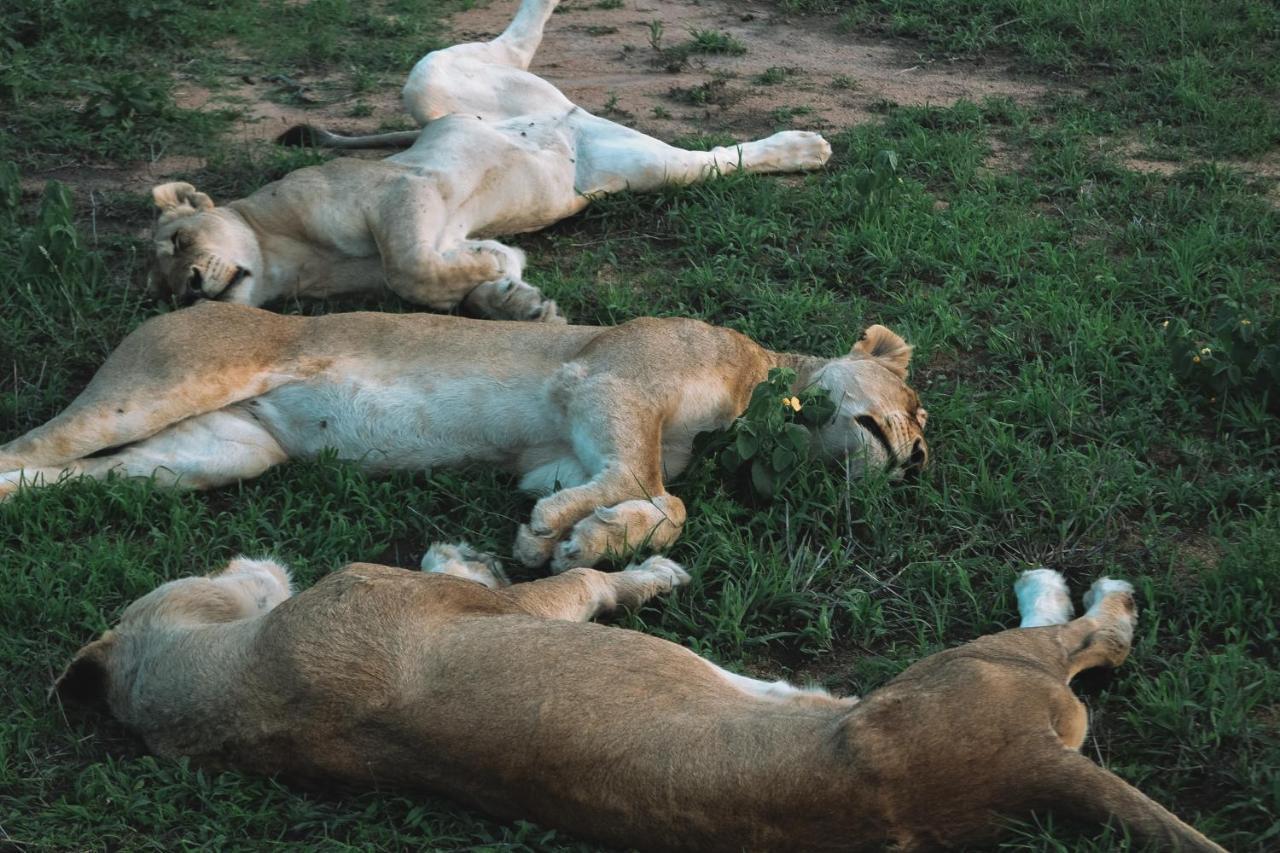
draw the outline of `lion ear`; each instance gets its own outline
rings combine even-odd
[[[214,209],[214,203],[207,194],[197,191],[193,185],[185,182],[173,182],[155,186],[152,190],[153,201],[162,213],[175,213],[185,206],[190,208],[192,213]]]
[[[109,658],[117,642],[117,636],[109,630],[100,638],[81,648],[54,684],[51,693],[56,695],[63,704],[92,705],[102,702],[106,697],[109,678]]]
[[[886,327],[877,324],[869,327],[865,330],[861,339],[854,344],[852,351],[880,361],[882,365],[905,380],[910,362],[913,348],[899,336]]]

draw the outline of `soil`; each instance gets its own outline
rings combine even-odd
[[[607,9],[579,0],[563,4],[551,20],[531,70],[561,87],[570,99],[592,111],[669,141],[693,133],[747,137],[767,134],[784,126],[828,131],[869,120],[882,103],[950,105],[960,98],[1008,97],[1025,102],[1047,92],[1053,84],[1012,76],[996,66],[923,60],[905,43],[892,43],[834,31],[832,17],[787,16],[767,2],[737,4],[721,0],[626,0],[623,8]],[[344,73],[326,76],[237,76],[212,90],[179,75],[173,95],[178,106],[190,109],[233,109],[239,113],[231,138],[247,141],[271,140],[293,125],[308,123],[347,133],[373,133],[389,126],[409,127],[400,104],[398,84],[381,91],[354,94]],[[68,165],[26,177],[23,188],[36,194],[47,179],[57,178],[83,191],[145,192],[154,184],[201,168],[199,157],[164,156],[122,167]],[[505,28],[518,5],[517,0],[492,0],[489,4],[458,13],[450,20],[455,41],[488,40]],[[671,58],[695,29],[725,32],[747,48],[738,56],[694,54],[678,64]],[[660,51],[650,45],[650,21],[662,21]],[[772,68],[781,81],[769,86],[758,79]]]
[[[689,133],[730,133],[741,136],[769,133],[783,125],[818,130],[846,127],[870,120],[882,103],[949,106],[958,100],[1000,96],[1025,103],[1048,92],[1056,84],[1014,76],[994,64],[922,60],[907,42],[890,42],[837,31],[832,17],[787,16],[772,3],[731,3],[720,0],[628,0],[622,9],[603,9],[580,0],[562,5],[547,26],[543,43],[530,70],[557,85],[570,99],[589,110],[667,140]],[[496,0],[452,17],[454,31],[459,40],[488,40],[505,28],[517,4],[512,0]],[[693,30],[727,33],[747,50],[739,56],[692,53],[684,63],[672,60]],[[650,24],[660,20],[663,32],[657,50],[651,45]],[[772,69],[783,81],[769,86],[759,78]],[[688,93],[706,92],[707,104],[690,104]],[[789,121],[778,111],[792,111]]]
[[[874,120],[886,104],[949,106],[957,101],[1001,97],[1027,104],[1046,94],[1072,90],[1066,83],[1014,74],[997,58],[983,62],[925,59],[908,41],[874,38],[838,30],[835,17],[788,15],[768,0],[624,0],[622,8],[601,8],[597,0],[568,0],[552,16],[531,70],[560,87],[570,99],[591,111],[665,140],[700,134],[746,140],[786,127],[831,131]],[[401,107],[398,83],[358,94],[344,71],[321,75],[232,76],[212,91],[179,74],[174,93],[176,104],[189,109],[231,109],[239,114],[230,137],[247,142],[268,141],[295,124],[307,123],[344,133],[358,134],[411,126]],[[24,189],[34,197],[49,178],[61,180],[82,193],[117,192],[144,194],[155,184],[198,171],[204,164],[200,157],[161,155],[150,161],[119,166],[68,165],[24,177]],[[493,0],[452,16],[453,41],[489,40],[503,30],[515,12],[519,0]],[[694,31],[726,33],[746,50],[738,56],[683,52]],[[1129,169],[1170,174],[1187,165],[1143,158],[1135,147],[1119,151]],[[1020,157],[995,140],[986,167],[1006,171],[1020,167]],[[1280,174],[1280,160],[1273,156],[1259,161],[1226,163],[1269,180]],[[227,51],[251,68],[253,62],[228,44]],[[654,40],[650,23],[661,21],[661,37]],[[358,152],[354,156],[382,157],[386,152]]]

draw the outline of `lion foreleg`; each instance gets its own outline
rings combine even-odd
[[[576,567],[556,577],[540,579],[515,585],[504,591],[526,613],[544,618],[585,622],[619,607],[638,607],[655,597],[689,582],[690,577],[681,566],[665,558],[652,557],[642,563],[630,565],[621,572],[603,573],[584,567]]]
[[[486,282],[473,289],[463,300],[462,307],[469,313],[485,318],[556,323],[566,323],[565,318],[560,314],[555,301],[545,298],[539,289],[524,281],[504,277],[498,281]]]
[[[630,501],[658,502],[668,498],[661,477],[661,413],[650,408],[625,404],[626,386],[606,376],[578,379],[559,391],[571,421],[575,456],[595,472],[587,483],[563,489],[537,501],[528,524],[520,527],[515,548],[516,557],[529,566],[541,565],[551,558],[557,544],[577,523],[599,509]],[[683,504],[679,522],[683,523]]]
[[[599,507],[574,525],[567,538],[557,543],[551,565],[552,571],[558,573],[577,566],[592,566],[610,555],[623,555],[641,548],[664,551],[679,537],[686,517],[685,505],[678,497],[668,494],[660,494],[647,499],[629,500],[610,507]]]

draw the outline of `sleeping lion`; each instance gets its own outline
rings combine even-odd
[[[639,318],[615,327],[482,321],[429,314],[346,313],[317,317],[284,316],[253,308],[211,301],[147,320],[118,346],[84,390],[60,415],[0,448],[0,498],[73,475],[153,477],[165,484],[201,490],[257,476],[276,464],[331,449],[369,471],[422,470],[480,461],[520,474],[522,489],[542,496],[516,537],[515,555],[531,568],[551,561],[553,570],[594,565],[606,555],[638,547],[665,548],[679,536],[686,508],[663,484],[687,466],[697,433],[727,427],[745,409],[753,390],[774,366],[794,369],[798,386],[823,389],[835,405],[835,415],[812,435],[813,453],[846,464],[855,476],[871,465],[897,476],[926,464],[925,412],[906,380],[912,348],[884,326],[870,326],[848,354],[831,359],[769,351],[738,332],[688,319]]]
[[[491,238],[541,229],[582,210],[595,197],[624,190],[651,190],[667,184],[687,184],[732,171],[773,172],[817,169],[829,159],[831,148],[819,134],[787,130],[758,141],[703,152],[678,149],[580,109],[551,84],[526,71],[557,0],[525,0],[507,30],[492,42],[461,44],[427,54],[414,68],[403,91],[405,108],[423,130],[350,141],[322,133],[322,141],[346,147],[401,143],[416,136],[411,148],[379,161],[344,158],[294,172],[248,197],[220,206],[189,183],[167,183],[152,190],[159,216],[155,229],[151,289],[180,303],[209,299],[259,306],[283,297],[323,297],[388,288],[407,300],[441,311],[459,307],[476,316],[499,319],[561,321],[556,305],[523,279],[524,254]]]

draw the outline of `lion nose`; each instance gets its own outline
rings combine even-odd
[[[175,293],[175,297],[179,305],[191,305],[205,297],[202,291],[203,283],[203,274],[193,266],[186,281],[185,289],[179,293]]]
[[[924,467],[927,457],[922,439],[917,438],[914,442],[906,464],[904,468],[910,471],[918,473]]]

